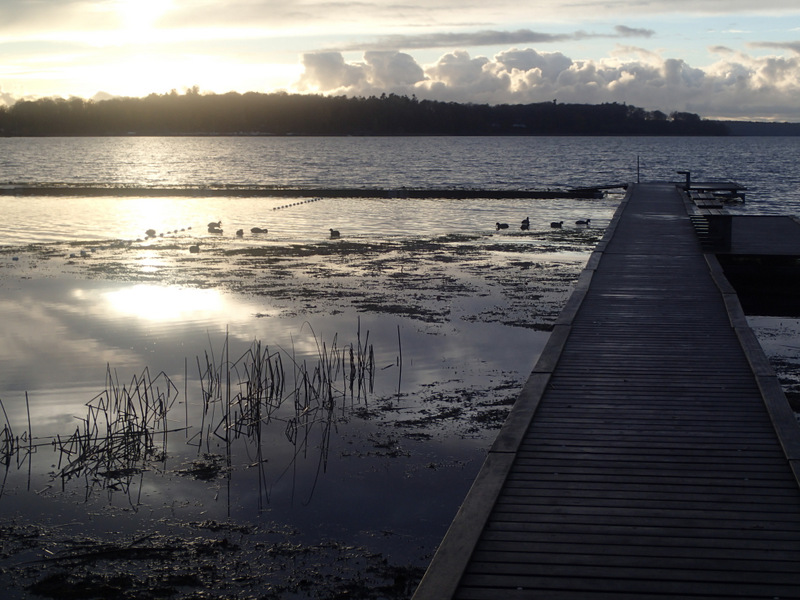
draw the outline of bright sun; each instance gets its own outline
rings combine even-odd
[[[170,9],[170,0],[118,0],[116,9],[122,21],[124,30],[134,33],[140,34],[146,34],[151,30],[158,19],[160,17]]]

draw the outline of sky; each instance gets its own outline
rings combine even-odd
[[[199,88],[201,93],[289,92],[361,97],[393,93],[421,99],[484,104],[555,102],[563,103],[622,102],[649,110],[694,112],[706,118],[800,122],[800,3],[796,0],[111,0],[2,0],[0,7],[0,104],[42,97],[77,97],[98,100],[120,95],[136,97]]]

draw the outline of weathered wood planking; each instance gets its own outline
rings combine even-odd
[[[800,431],[772,373],[713,257],[703,254],[680,192],[673,185],[632,185],[567,304],[542,355],[416,593],[415,599],[497,599],[800,598],[800,495],[794,461],[800,457]]]

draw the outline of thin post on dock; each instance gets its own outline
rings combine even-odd
[[[678,170],[677,173],[685,176],[685,183],[684,190],[688,192],[691,187],[691,172],[687,170]]]

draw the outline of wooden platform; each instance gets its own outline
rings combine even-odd
[[[747,189],[743,186],[734,182],[698,182],[693,181],[682,184],[675,184],[688,193],[693,201],[698,205],[728,202],[744,202]]]
[[[606,234],[590,260],[543,353],[414,596],[415,600],[469,599],[800,598],[800,489],[797,477],[800,431],[779,385],[713,255],[703,255],[682,196],[674,185],[632,185]]]

